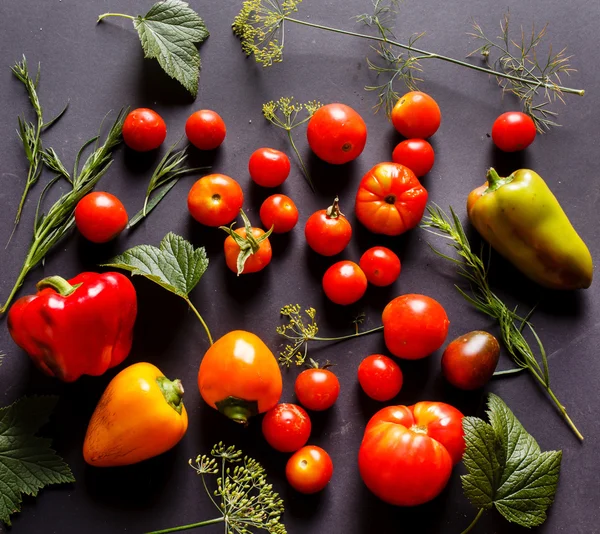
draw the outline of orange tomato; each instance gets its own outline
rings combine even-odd
[[[272,250],[270,242],[268,238],[261,242],[257,251],[252,253],[246,260],[242,272],[238,273],[237,261],[240,251],[240,247],[230,235],[225,239],[224,246],[224,251],[227,265],[229,269],[238,274],[246,274],[257,272],[265,268],[270,263],[272,256]],[[263,229],[252,227],[252,234],[256,239],[265,234]],[[246,228],[239,228],[234,231],[242,237],[246,237]]]
[[[217,227],[231,223],[239,212],[243,204],[244,196],[241,187],[234,179],[222,174],[212,174],[200,178],[191,188],[188,195],[188,209],[193,218],[200,223],[208,226]]]
[[[98,467],[110,467],[134,464],[158,455],[174,447],[184,435],[188,426],[188,416],[182,401],[183,388],[179,380],[169,381],[158,368],[151,364],[140,362],[125,368],[112,379],[102,396],[91,418],[84,441],[83,450],[84,459],[88,464]]]
[[[198,376],[198,386],[202,397],[208,404],[236,422],[246,424],[251,416],[268,411],[278,403],[282,392],[282,377],[278,363],[272,352],[258,336],[246,331],[237,330],[228,333],[216,341],[205,354],[200,366]]]

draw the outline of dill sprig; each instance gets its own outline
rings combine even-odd
[[[304,103],[300,103],[295,101],[294,97],[282,97],[275,101],[270,101],[264,104],[262,108],[264,117],[272,124],[286,131],[290,143],[299,161],[302,171],[312,190],[314,191],[314,186],[307,168],[295,144],[292,134],[292,130],[309,121],[317,109],[321,107],[322,103],[315,101],[311,101]]]
[[[183,166],[188,156],[187,151],[187,147],[178,151],[174,151],[182,139],[171,145],[155,169],[152,175],[147,188],[143,207],[137,214],[133,216],[129,222],[128,227],[132,228],[149,214],[175,185],[183,175],[195,172],[203,171],[210,168],[209,166],[192,168]],[[156,191],[154,195],[151,194]]]
[[[221,442],[213,447],[210,455],[200,455],[194,461],[190,460],[189,464],[201,477],[205,491],[220,515],[216,518],[182,526],[156,531],[148,534],[164,534],[217,524],[224,523],[226,534],[249,534],[256,530],[266,531],[270,534],[286,534],[286,529],[280,518],[284,511],[283,501],[279,495],[267,481],[266,471],[259,462],[247,456],[233,446],[227,447]],[[215,491],[210,490],[206,481],[207,476],[218,476],[216,481],[217,487]]]
[[[58,175],[45,187],[41,194],[37,205],[32,240],[19,275],[5,303],[0,309],[0,314],[5,313],[28,273],[58,244],[74,224],[74,211],[78,201],[91,191],[110,166],[112,162],[112,150],[121,140],[122,125],[128,110],[122,109],[119,113],[108,133],[103,144],[98,145],[99,135],[87,141],[81,148],[76,157],[73,171],[71,175],[52,148],[42,152],[43,162]],[[40,213],[41,205],[46,193],[50,188],[61,177],[67,178],[71,185],[71,190],[64,194],[51,206],[46,214]],[[87,158],[81,167],[79,164],[84,150],[95,143],[94,150]]]
[[[482,259],[482,253],[478,254],[473,251],[459,218],[451,207],[449,216],[438,206],[428,206],[428,216],[424,218],[422,227],[433,234],[449,240],[449,245],[457,252],[458,258],[449,256],[430,246],[437,255],[457,265],[459,274],[469,282],[470,289],[469,293],[456,285],[457,289],[466,300],[481,312],[497,320],[500,327],[501,337],[507,350],[519,368],[529,371],[550,397],[567,423],[579,439],[583,440],[583,437],[550,387],[549,367],[544,346],[530,321],[531,313],[524,317],[519,316],[516,309],[511,309],[491,290],[488,280],[488,269]],[[541,365],[523,334],[526,326],[535,339],[541,360]],[[510,370],[499,374],[508,374],[517,370]]]

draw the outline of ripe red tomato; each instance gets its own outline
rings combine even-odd
[[[407,167],[413,171],[417,177],[421,177],[427,174],[434,165],[435,155],[433,148],[427,141],[420,139],[408,139],[399,143],[395,148],[392,155],[392,160]]]
[[[376,286],[388,286],[395,282],[401,271],[401,262],[397,255],[391,250],[385,247],[377,246],[369,249],[361,256],[359,264],[366,276],[368,282]]]
[[[364,392],[372,399],[383,402],[391,399],[399,393],[403,384],[403,376],[400,367],[390,358],[386,356],[378,354],[367,356],[360,364],[358,370],[358,380]]]
[[[297,491],[304,494],[310,494],[318,492],[324,489],[331,479],[333,472],[333,464],[329,455],[325,450],[317,446],[306,446],[294,453],[287,462],[286,469],[286,477],[290,485]]]
[[[367,137],[367,127],[361,116],[349,106],[338,103],[332,103],[319,108],[310,119],[307,129],[307,136],[310,147],[318,157],[330,164],[342,164],[356,159],[362,152],[365,146]]]
[[[139,108],[130,112],[127,116],[123,124],[122,133],[123,139],[126,145],[133,150],[143,152],[152,150],[158,148],[165,140],[167,131],[165,121],[154,111],[147,108]]]
[[[453,465],[460,461],[465,448],[462,425],[463,414],[458,410],[447,404],[439,402],[420,402],[412,406],[391,406],[384,408],[375,414],[368,423],[359,451],[358,461],[360,474],[367,487],[377,496],[387,503],[400,506],[416,506],[429,501],[437,496],[445,487],[450,477]]]
[[[433,135],[439,128],[441,121],[441,114],[440,109],[436,101],[430,96],[422,92],[416,91],[412,91],[401,97],[395,105],[392,111],[392,122],[397,131],[406,138],[412,138],[425,139]]]
[[[299,374],[295,382],[295,393],[300,403],[309,410],[318,411],[326,410],[335,404],[340,392],[340,384],[336,375],[327,369],[321,368],[311,368],[305,370]]]
[[[216,112],[209,110],[200,110],[193,113],[186,122],[185,131],[187,137],[190,143],[200,150],[213,150],[220,146],[224,140],[226,135],[226,127],[224,121]]]
[[[400,358],[413,360],[423,358],[440,348],[445,341],[450,323],[443,307],[435,300],[427,296],[415,294],[406,294],[393,299],[384,309],[382,316],[385,343],[389,351],[394,355]]]
[[[333,302],[340,305],[347,305],[352,304],[360,300],[366,291],[367,287],[367,279],[361,268],[356,263],[345,260],[336,263],[327,269],[323,277],[322,285],[326,296]]]
[[[441,363],[443,376],[455,387],[466,390],[471,390],[483,387],[491,378],[496,368],[499,359],[500,347],[496,337],[484,331],[474,331],[461,336],[450,343],[443,353]]]
[[[188,195],[188,209],[194,219],[204,225],[216,227],[229,224],[234,220],[243,204],[244,196],[241,187],[234,179],[222,174],[212,174],[199,179],[192,187]]]
[[[74,213],[76,226],[81,234],[87,239],[95,243],[104,243],[109,241],[118,235],[126,226],[128,222],[128,216],[125,208],[119,199],[110,193],[102,192],[92,192],[85,196],[78,202]]]
[[[299,406],[289,403],[282,403],[277,405],[266,413],[262,422],[262,432],[267,442],[276,450],[282,452],[293,452],[304,446],[310,437],[311,429],[311,421],[306,411]]]
[[[428,194],[415,175],[410,169],[397,163],[385,162],[375,166],[365,174],[360,183],[356,197],[355,210],[358,219],[370,232],[394,236],[399,235],[415,227],[420,221],[425,210]]]
[[[250,255],[246,261],[243,270],[241,274],[247,274],[260,271],[266,267],[270,262],[272,258],[272,248],[268,238],[260,243],[258,251]],[[225,240],[224,245],[224,249],[227,267],[233,272],[237,273],[237,259],[240,251],[240,247],[230,235]],[[257,239],[265,233],[262,229],[253,227],[252,234]],[[239,228],[234,231],[242,237],[246,238],[246,232],[245,228]]]
[[[290,161],[287,155],[281,151],[269,148],[260,148],[251,155],[249,161],[249,172],[253,181],[259,185],[265,187],[276,187],[282,184],[286,180],[289,175],[291,167]]]
[[[349,222],[339,209],[339,201],[336,196],[332,205],[325,210],[319,210],[311,215],[308,219],[305,226],[305,238],[309,246],[317,253],[326,256],[332,256],[341,252],[349,244],[352,234],[352,229]]]
[[[531,117],[521,112],[507,112],[500,115],[493,124],[492,131],[492,137],[493,141],[498,148],[505,152],[513,152],[522,150],[528,147],[534,140],[537,132],[535,124]]]
[[[292,199],[285,195],[279,194],[268,197],[262,204],[260,210],[260,218],[264,227],[268,229],[273,227],[273,233],[285,233],[291,231],[298,222],[299,214],[296,206]]]

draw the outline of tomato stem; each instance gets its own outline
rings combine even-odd
[[[225,521],[225,517],[220,517],[213,519],[200,522],[161,530],[153,531],[146,534],[164,534],[197,528],[216,524],[221,523]]]
[[[481,508],[478,512],[474,519],[471,523],[461,534],[468,534],[474,527],[482,515],[485,509]]]
[[[186,302],[191,310],[193,311],[198,318],[205,330],[210,344],[211,346],[215,343],[214,342],[209,329],[206,323],[198,311],[194,306],[191,301],[188,297],[183,297]]]

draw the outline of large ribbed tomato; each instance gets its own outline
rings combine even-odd
[[[425,503],[436,497],[445,487],[450,477],[453,465],[460,461],[465,448],[462,425],[463,414],[458,410],[447,404],[439,402],[420,402],[412,406],[391,406],[384,408],[375,414],[368,423],[359,451],[358,461],[360,474],[367,487],[378,497],[388,503],[400,506],[413,506]]]
[[[411,170],[400,164],[389,162],[385,162],[376,165],[363,176],[356,197],[355,213],[360,222],[372,232],[387,235],[399,235],[416,226],[420,221],[423,215],[428,197],[428,193]]]

